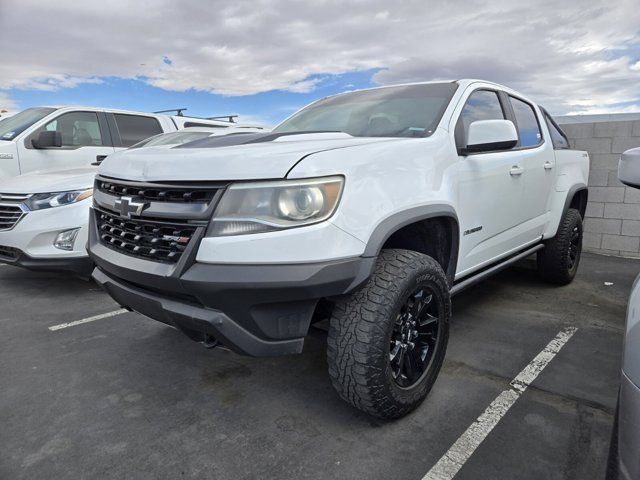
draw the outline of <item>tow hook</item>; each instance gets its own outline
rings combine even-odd
[[[210,335],[205,333],[204,335],[203,346],[208,349],[212,349],[218,346],[219,345],[219,341],[214,337]]]

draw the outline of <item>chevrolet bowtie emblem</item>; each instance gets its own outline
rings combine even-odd
[[[140,216],[145,207],[146,207],[150,204],[143,202],[138,202],[134,201],[132,197],[127,196],[123,196],[123,197],[116,199],[114,203],[115,210],[119,212],[121,217],[130,218],[134,215],[136,216]]]

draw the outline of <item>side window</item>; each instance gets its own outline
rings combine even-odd
[[[468,129],[470,124],[475,121],[482,120],[506,119],[497,93],[493,91],[485,90],[477,90],[470,95],[460,115],[459,122],[459,128],[463,137],[459,140],[463,141],[467,139]]]
[[[142,116],[123,114],[114,114],[115,121],[122,141],[122,146],[129,147],[145,139],[163,132],[159,123],[156,118]]]
[[[514,113],[520,141],[520,147],[531,147],[539,145],[542,143],[542,136],[535,111],[531,105],[514,97],[509,96]]]
[[[97,114],[94,112],[70,112],[62,115],[53,120],[44,126],[44,130],[60,132],[62,139],[62,147],[102,146],[103,142],[100,131]]]
[[[569,143],[565,135],[556,125],[552,118],[547,114],[545,112],[545,120],[549,130],[551,137],[552,142],[554,149],[569,149],[570,147]]]

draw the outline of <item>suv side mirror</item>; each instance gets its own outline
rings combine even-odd
[[[618,179],[625,185],[636,188],[640,188],[640,148],[635,148],[625,151],[622,155],[619,161],[618,170]]]
[[[45,131],[40,132],[37,139],[32,139],[31,142],[33,147],[37,149],[42,149],[58,147],[62,147],[62,137],[60,132],[56,131]]]
[[[508,120],[479,120],[470,123],[468,131],[467,145],[461,149],[460,154],[465,155],[479,153],[508,150],[514,147],[518,141],[518,135],[514,124]]]

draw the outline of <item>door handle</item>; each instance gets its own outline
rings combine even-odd
[[[551,170],[553,168],[553,164],[550,162],[548,161],[544,163],[544,169],[547,170]]]
[[[515,165],[513,166],[512,166],[509,172],[511,176],[521,176],[524,170],[521,166]]]

